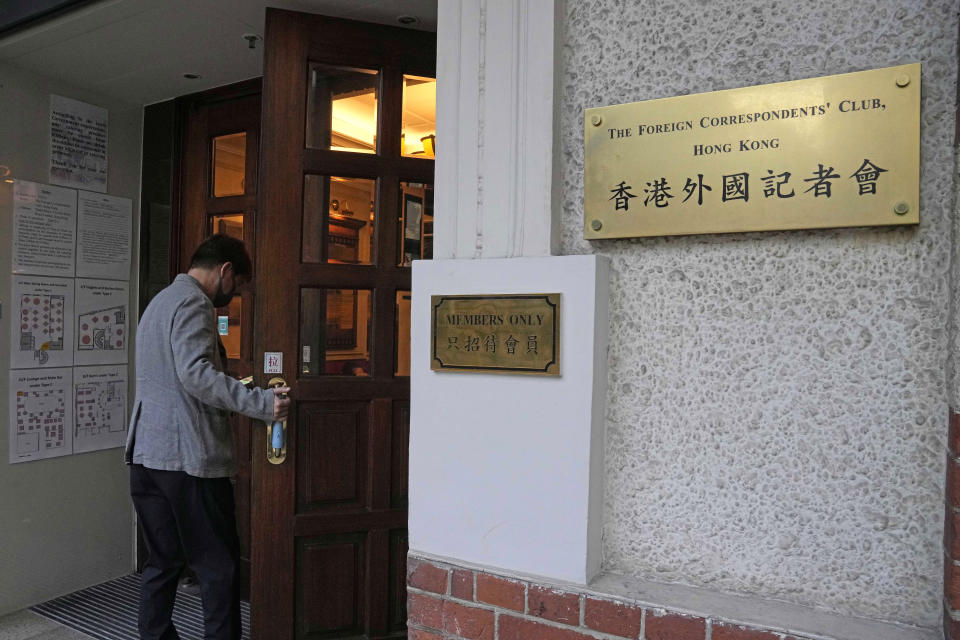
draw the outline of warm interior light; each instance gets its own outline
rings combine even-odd
[[[435,135],[431,134],[421,138],[421,142],[423,146],[423,150],[426,155],[431,157],[435,157]]]
[[[332,100],[332,121],[331,126],[334,133],[343,138],[356,143],[360,146],[371,149],[375,149],[377,106],[375,93],[371,91],[361,94],[339,99]]]
[[[351,91],[348,85],[336,96],[336,92],[330,102],[330,127],[331,139],[328,143],[330,150],[372,153],[376,152],[377,138],[378,97],[376,90],[363,88]],[[401,155],[420,155],[433,158],[435,150],[436,118],[436,79],[405,75],[403,81],[401,136]]]
[[[221,197],[235,195],[242,195],[245,191],[246,141],[246,132],[217,136],[213,141],[213,197]]]
[[[436,80],[432,78],[404,75],[402,118],[402,155],[421,155],[434,158],[436,126]]]

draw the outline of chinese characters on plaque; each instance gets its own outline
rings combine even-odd
[[[919,223],[919,131],[920,63],[856,73],[589,109],[585,113],[585,237],[589,239],[686,234]]]
[[[431,369],[444,371],[477,371],[550,375],[559,375],[559,322],[560,294],[454,295],[434,295],[431,300]]]
[[[753,176],[754,183],[758,182],[761,189],[760,198],[791,198],[797,195],[796,184],[790,182],[794,174],[789,171],[775,173],[773,169],[766,169],[766,175]],[[750,201],[751,177],[750,172],[741,172],[717,177],[719,189],[716,198],[723,202],[739,200],[746,202]],[[860,167],[847,178],[855,181],[852,186],[844,182],[839,183],[841,188],[852,188],[860,196],[876,194],[880,174],[889,171],[877,166],[865,157]],[[844,180],[832,167],[819,163],[808,178],[800,178],[803,182],[813,184],[800,186],[802,194],[812,193],[812,197],[831,197],[834,180]],[[642,205],[660,208],[671,206],[670,199],[674,198],[673,187],[665,176],[644,183]],[[705,183],[703,174],[697,174],[696,180],[688,176],[682,188],[683,199],[672,205],[685,204],[696,193],[696,206],[704,206],[704,191],[714,191],[713,187]],[[629,211],[631,198],[638,197],[629,191],[634,188],[623,180],[611,190],[614,211]]]

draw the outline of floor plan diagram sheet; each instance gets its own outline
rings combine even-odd
[[[127,282],[105,280],[77,279],[76,284],[75,324],[76,330],[73,346],[74,350],[73,364],[80,365],[118,364],[127,362],[128,314],[129,295]]]
[[[88,278],[105,278],[128,281],[130,266],[132,219],[132,203],[131,199],[84,191],[78,191],[78,210],[76,276]]]
[[[66,278],[14,275],[11,284],[11,331],[10,342],[11,348],[10,369],[69,366],[73,364],[74,294],[74,280]]]
[[[10,418],[9,423],[9,463],[24,462],[72,454],[73,417],[72,368],[57,368],[53,369],[10,370],[9,401]]]
[[[75,367],[73,371],[73,391],[74,415],[73,448],[74,453],[80,453],[124,446],[127,424],[127,380],[126,365],[115,366]]]
[[[75,238],[77,219],[77,190],[26,181],[17,180],[14,185],[13,205],[13,223],[12,272],[71,277],[75,275]]]

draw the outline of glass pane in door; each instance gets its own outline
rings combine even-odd
[[[434,158],[435,154],[436,114],[436,79],[432,78],[404,75],[403,80],[401,152],[405,156]]]
[[[400,197],[401,209],[399,221],[397,256],[399,266],[410,266],[412,261],[418,259],[432,259],[433,241],[433,184],[401,181],[400,185],[401,191]]]
[[[232,299],[226,308],[217,309],[217,320],[218,332],[228,358],[237,359],[241,358],[242,336],[242,317],[243,295],[250,295],[242,292]],[[243,241],[243,214],[237,213],[235,214],[223,214],[211,216],[211,233],[221,233]]]
[[[245,194],[245,170],[246,132],[217,136],[213,139],[212,160],[213,164],[212,171],[213,197],[219,197]]]
[[[368,376],[371,371],[372,292],[368,289],[303,288],[301,292],[300,333],[300,369],[302,375],[323,375]]]
[[[395,370],[395,376],[410,376],[410,357],[411,297],[411,290],[398,290],[396,294],[395,323],[395,342],[397,351],[396,355]]]
[[[308,148],[368,153],[376,153],[376,141],[378,106],[379,75],[376,71],[311,63],[309,69],[306,127],[306,144]]]
[[[215,234],[219,233],[224,234],[242,241],[243,239],[243,213],[232,213],[230,214],[219,214],[211,216],[211,228],[210,233]]]
[[[306,263],[373,264],[375,260],[374,223],[376,181],[371,179],[336,177],[307,174],[304,179],[302,248],[302,261]]]

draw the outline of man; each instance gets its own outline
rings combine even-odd
[[[234,452],[227,417],[232,410],[262,421],[284,420],[289,410],[288,387],[270,389],[248,388],[225,373],[225,360],[215,326],[214,308],[226,306],[240,287],[251,278],[251,261],[241,241],[218,233],[204,241],[194,253],[188,273],[180,275],[151,301],[139,322],[136,344],[136,394],[124,457],[130,466],[131,494],[149,553],[141,578],[139,625],[142,640],[175,640],[179,637],[171,620],[178,580],[185,561],[195,571],[203,602],[205,639],[236,640],[241,637],[239,593],[239,540],[236,527],[233,490],[230,478],[235,472]]]

